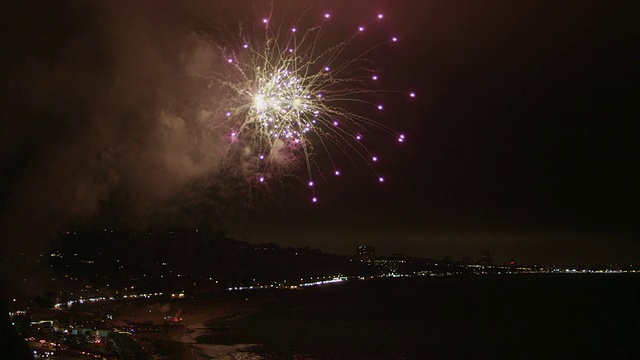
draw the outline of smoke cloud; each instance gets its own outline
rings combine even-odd
[[[206,79],[191,74],[205,74],[218,60],[210,44],[199,32],[205,14],[214,14],[217,10],[209,3],[144,2],[133,4],[122,2],[71,2],[23,4],[6,10],[4,22],[11,31],[4,35],[7,45],[2,70],[7,88],[0,127],[0,237],[12,244],[39,234],[60,230],[73,224],[83,224],[99,218],[101,222],[130,226],[146,226],[159,219],[173,216],[170,211],[192,206],[208,192],[215,192],[219,196],[208,197],[206,201],[227,201],[238,194],[238,189],[231,190],[220,180],[228,142],[227,129],[214,126],[216,114],[215,90]]]

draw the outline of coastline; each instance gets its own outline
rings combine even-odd
[[[262,358],[247,351],[255,344],[236,344],[230,345],[197,343],[196,338],[211,333],[207,323],[231,317],[240,316],[256,311],[256,303],[250,302],[245,298],[240,299],[225,297],[220,298],[208,298],[171,300],[163,302],[140,302],[135,306],[123,306],[114,312],[114,320],[118,323],[124,324],[128,321],[144,322],[149,321],[156,324],[161,324],[165,315],[175,314],[182,319],[180,325],[164,333],[143,333],[135,335],[136,340],[145,348],[157,354],[153,358],[167,360],[177,360],[181,359],[198,360],[208,359],[243,360],[258,360]],[[171,348],[170,354],[162,355],[161,348]]]
[[[231,347],[237,344],[256,343],[261,346],[252,351],[260,355],[250,359],[367,359],[372,360],[442,358],[508,358],[525,354],[526,358],[548,358],[551,353],[568,358],[638,358],[640,348],[637,343],[638,328],[635,321],[640,318],[637,302],[638,296],[637,276],[544,275],[527,276],[382,279],[364,282],[354,282],[346,286],[317,287],[286,291],[262,293],[271,299],[262,311],[244,314],[235,318],[219,319],[208,325],[212,329],[201,342],[224,343]],[[217,347],[223,353],[210,353],[223,359],[247,359],[234,354],[234,348]],[[233,329],[228,332],[215,329]]]
[[[203,359],[245,360],[258,360],[262,359],[260,356],[253,354],[249,351],[256,344],[236,344],[232,345],[214,344],[201,344],[197,343],[196,339],[201,336],[205,335],[210,331],[206,324],[211,321],[220,320],[220,317],[201,322],[191,324],[185,327],[181,332],[176,334],[173,340],[180,343],[188,349],[188,359],[198,360]]]

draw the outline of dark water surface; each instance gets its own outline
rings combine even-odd
[[[211,323],[213,333],[198,340],[205,343],[247,343],[262,344],[256,352],[268,359],[564,359],[640,359],[640,275],[626,274],[598,275],[527,275],[492,277],[446,278],[412,278],[368,280],[334,286],[246,293],[264,303],[263,311],[239,318]]]

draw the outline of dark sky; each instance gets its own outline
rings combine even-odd
[[[293,181],[266,194],[249,193],[213,171],[222,161],[219,135],[204,131],[198,121],[201,102],[212,101],[202,85],[185,76],[185,70],[198,65],[189,35],[207,28],[208,24],[252,17],[251,2],[140,2],[135,4],[87,2],[36,2],[2,5],[2,95],[0,138],[0,231],[10,247],[46,247],[46,242],[22,242],[38,234],[78,226],[156,227],[162,224],[194,226],[207,223],[227,229],[237,239],[318,248],[329,252],[352,253],[358,244],[372,244],[381,253],[400,253],[424,257],[478,256],[480,247],[487,246],[500,262],[514,257],[525,262],[638,262],[640,255],[637,160],[640,153],[636,140],[638,134],[640,13],[634,1],[361,1],[291,2],[293,11],[311,5],[311,11],[341,13],[343,23],[358,22],[381,11],[386,15],[383,31],[399,35],[401,41],[392,49],[373,53],[387,89],[415,89],[419,97],[412,102],[390,98],[382,122],[407,133],[408,141],[402,146],[380,142],[381,170],[388,181],[379,185],[365,164],[345,168],[346,176],[319,182],[319,204],[311,205],[305,184]],[[286,2],[275,1],[275,8],[287,8]]]

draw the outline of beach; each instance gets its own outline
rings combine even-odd
[[[134,334],[134,338],[151,354],[156,358],[167,360],[190,359],[194,360],[211,359],[256,360],[261,358],[246,351],[254,345],[250,344],[237,344],[227,345],[198,343],[197,339],[210,333],[209,322],[238,317],[257,311],[261,307],[255,301],[251,301],[246,297],[239,297],[234,294],[221,294],[201,296],[197,298],[169,299],[162,301],[139,301],[121,302],[114,307],[113,316],[115,325],[120,326],[132,323],[145,323],[150,322],[156,325],[164,324],[166,316],[178,318],[175,325],[169,326],[165,331]]]
[[[193,324],[186,326],[174,339],[188,348],[188,359],[209,359],[232,360],[256,360],[263,359],[259,356],[251,353],[250,349],[256,345],[252,344],[236,344],[232,345],[212,344],[199,344],[196,340],[198,337],[207,335],[210,331],[207,325],[208,321]],[[214,321],[219,319],[208,319]]]

